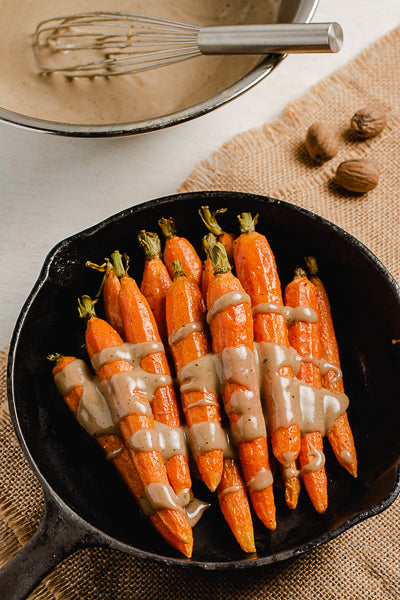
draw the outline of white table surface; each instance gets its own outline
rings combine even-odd
[[[0,348],[9,343],[14,325],[24,301],[35,282],[47,253],[60,240],[132,205],[175,192],[199,161],[205,159],[231,137],[250,128],[259,126],[278,117],[285,106],[305,92],[320,79],[327,76],[399,23],[400,11],[399,0],[321,0],[313,21],[337,21],[343,26],[345,40],[343,48],[339,54],[317,56],[291,55],[269,76],[254,88],[231,103],[199,119],[166,130],[126,138],[106,139],[72,139],[28,131],[0,123]]]

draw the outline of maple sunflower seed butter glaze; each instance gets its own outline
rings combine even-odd
[[[251,1],[247,0],[176,0],[169,2],[158,0],[101,0],[62,0],[0,0],[0,107],[25,115],[58,122],[81,124],[123,123],[156,117],[181,110],[210,97],[236,82],[256,65],[259,59],[253,56],[203,56],[174,65],[137,74],[112,77],[80,78],[67,78],[59,72],[46,76],[39,73],[32,45],[32,36],[39,22],[45,19],[77,13],[102,10],[127,12],[159,17],[196,25],[215,25],[275,22],[280,0]],[[62,66],[66,58],[61,52],[52,55],[52,66]]]
[[[54,377],[57,388],[60,394],[64,397],[76,387],[82,387],[83,389],[76,416],[77,420],[81,425],[90,435],[95,436],[118,433],[118,428],[114,422],[106,401],[100,390],[98,378],[91,374],[84,360],[76,359],[62,368]]]
[[[318,319],[318,315],[311,307],[307,306],[292,307],[274,303],[262,303],[252,306],[252,312],[254,317],[257,314],[279,314],[283,316],[288,326],[298,321],[316,323]]]

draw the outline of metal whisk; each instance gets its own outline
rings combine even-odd
[[[39,23],[33,37],[33,46],[40,71],[46,74],[60,72],[72,77],[110,76],[135,73],[176,63],[204,54],[252,54],[318,52],[336,52],[340,50],[343,38],[341,26],[336,23],[247,25],[203,27],[140,15],[118,12],[90,12],[45,20]]]

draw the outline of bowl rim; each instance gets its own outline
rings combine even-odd
[[[249,90],[267,76],[288,55],[269,54],[247,74],[230,86],[210,97],[189,107],[164,115],[142,120],[122,123],[99,125],[73,124],[36,118],[11,111],[0,107],[0,121],[24,129],[32,130],[70,137],[114,137],[138,134],[166,128],[188,121],[208,113],[229,102]],[[319,0],[300,0],[301,3],[292,22],[303,23],[310,22],[316,10]]]
[[[68,503],[53,489],[46,476],[40,469],[32,455],[25,438],[16,407],[14,381],[16,369],[15,356],[21,330],[32,303],[40,290],[47,280],[52,262],[60,250],[72,242],[91,235],[113,223],[143,209],[166,204],[172,200],[179,200],[189,196],[206,200],[220,199],[223,195],[224,199],[237,195],[246,196],[261,199],[269,204],[290,208],[293,212],[312,218],[319,223],[332,229],[341,237],[355,245],[360,252],[382,273],[400,302],[400,287],[394,278],[372,251],[356,238],[340,227],[321,216],[303,208],[281,200],[257,194],[217,190],[172,194],[135,205],[111,216],[86,229],[69,236],[54,246],[47,255],[37,280],[21,311],[16,324],[10,345],[7,372],[8,401],[12,423],[20,444],[35,474],[43,487],[46,501],[53,500],[61,506],[65,514],[72,515],[72,519],[83,523],[89,530],[98,534],[99,538],[94,545],[117,549],[132,555],[161,563],[189,568],[198,568],[204,570],[223,570],[255,567],[278,563],[299,556],[316,548],[335,538],[348,529],[370,517],[375,516],[390,506],[400,493],[400,457],[384,475],[390,474],[394,471],[394,485],[389,494],[375,505],[349,518],[337,527],[302,545],[270,555],[258,558],[244,555],[243,559],[220,562],[212,561],[205,561],[166,556],[137,548],[126,543],[99,529],[72,509]]]

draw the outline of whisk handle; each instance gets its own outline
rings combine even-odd
[[[337,52],[342,48],[343,36],[342,27],[338,23],[334,23],[286,24],[220,26],[201,27],[198,34],[198,44],[200,51],[204,54],[258,54],[277,53],[282,54],[295,53]]]

